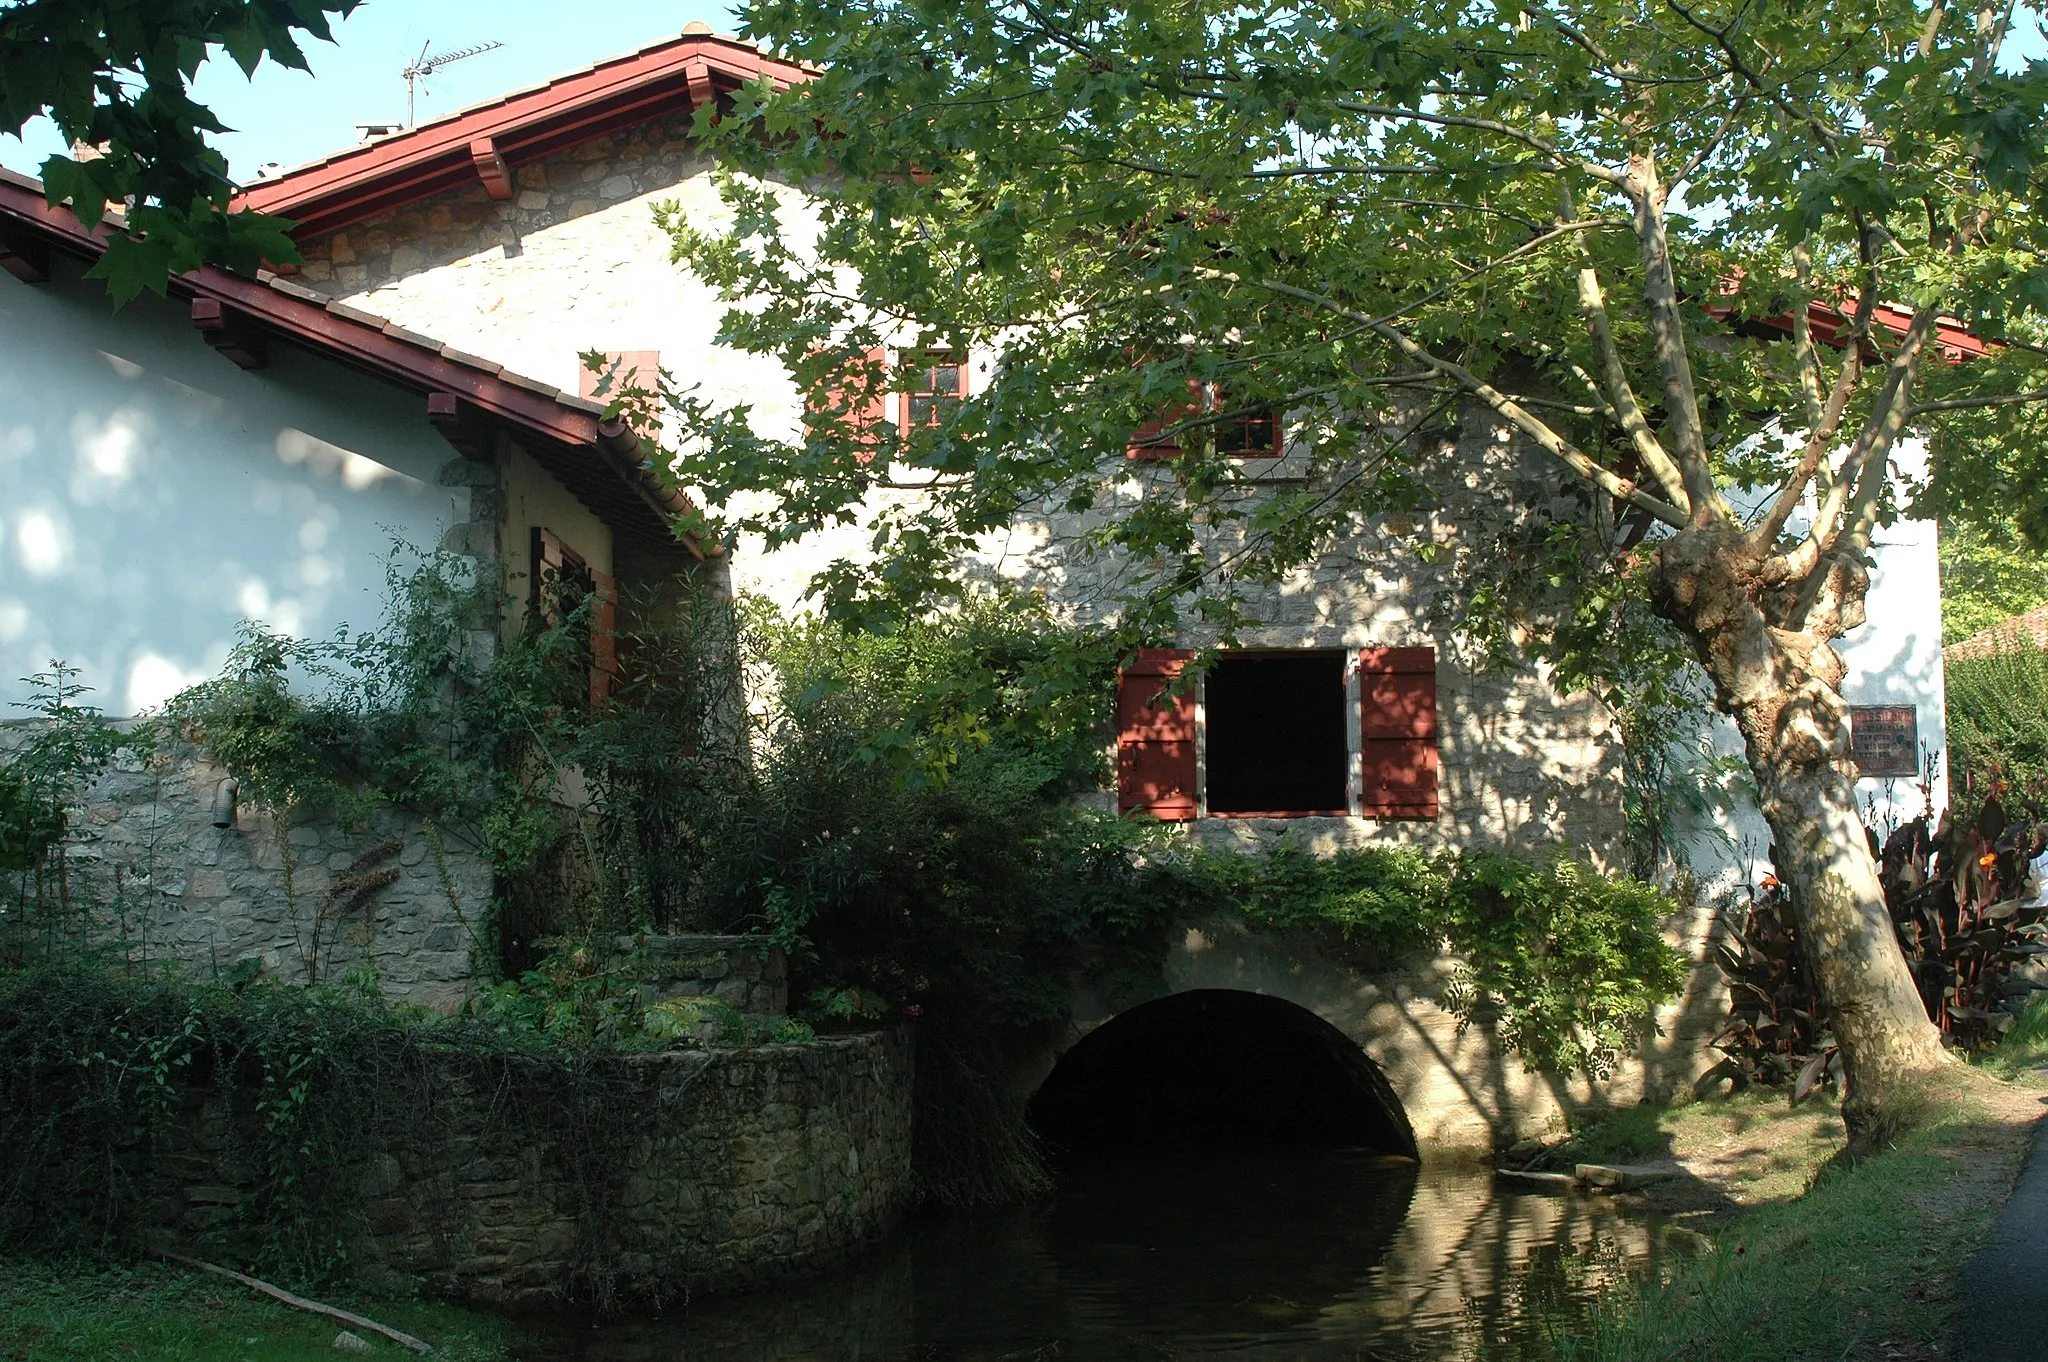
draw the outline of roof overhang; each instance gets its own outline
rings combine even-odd
[[[748,44],[719,35],[686,31],[682,36],[397,133],[381,137],[245,188],[233,206],[290,218],[297,238],[323,234],[429,196],[479,182],[493,198],[509,198],[515,168],[620,130],[711,103],[718,95],[764,77],[783,87],[809,79],[807,68],[767,57]]]
[[[674,517],[690,509],[688,498],[659,484],[631,430],[605,419],[602,404],[568,394],[266,272],[253,280],[208,266],[168,280],[167,296],[190,305],[194,325],[208,343],[241,368],[261,368],[268,342],[282,340],[426,398],[424,415],[459,449],[473,453],[492,432],[504,432],[617,533],[633,539],[674,544]],[[47,278],[51,251],[95,262],[119,223],[118,214],[97,228],[86,228],[66,207],[50,208],[37,181],[0,170],[0,266],[25,279]],[[702,558],[698,545],[685,539],[682,546]]]

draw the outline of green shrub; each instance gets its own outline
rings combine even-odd
[[[1948,757],[1953,797],[1966,805],[1978,804],[2004,784],[2006,803],[2036,818],[2048,817],[2048,653],[2030,648],[1947,664],[1946,673]]]

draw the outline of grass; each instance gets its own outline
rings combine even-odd
[[[2032,1086],[2048,1082],[2048,993],[2037,992],[2024,1012],[1996,1049],[1983,1063],[1983,1067],[2004,1079]]]
[[[366,1335],[374,1350],[367,1354],[338,1354],[331,1345],[344,1326],[334,1320],[295,1310],[227,1281],[164,1264],[111,1265],[103,1262],[0,1257],[0,1362],[131,1362],[134,1358],[178,1362],[326,1362],[345,1355],[411,1359],[412,1353],[380,1337]],[[319,1298],[434,1343],[433,1357],[450,1362],[498,1362],[508,1356],[504,1328],[491,1317],[425,1301],[364,1300],[344,1295]]]
[[[1898,1362],[1940,1357],[1951,1328],[1951,1286],[1993,1221],[2026,1146],[2027,1122],[2040,1110],[2038,1097],[1995,1080],[2048,1064],[2048,998],[2040,998],[1995,1053],[1978,1067],[1938,1079],[1902,1113],[1902,1132],[1888,1149],[1850,1162],[1827,1159],[1826,1150],[1841,1145],[1838,1119],[1831,1138],[1818,1103],[1802,1109],[1823,1122],[1801,1137],[1780,1095],[1701,1103],[1676,1110],[1621,1114],[1575,1140],[1641,1158],[1661,1139],[1692,1167],[1685,1150],[1705,1124],[1737,1127],[1745,1114],[1759,1121],[1726,1149],[1749,1182],[1729,1184],[1745,1209],[1710,1228],[1711,1251],[1677,1265],[1663,1281],[1639,1282],[1616,1292],[1589,1333],[1557,1340],[1557,1354],[1568,1362]]]

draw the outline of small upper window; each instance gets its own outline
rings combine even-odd
[[[918,427],[935,427],[949,420],[959,407],[966,393],[966,367],[963,355],[951,350],[928,350],[905,355],[910,386],[903,396],[903,425],[905,432]]]
[[[1214,381],[1189,380],[1190,401],[1185,407],[1161,412],[1158,420],[1144,424],[1127,441],[1127,457],[1139,459],[1174,458],[1183,452],[1183,445],[1192,442],[1195,447],[1210,439],[1217,454],[1235,458],[1278,458],[1284,453],[1281,421],[1272,406],[1259,405],[1231,411],[1223,387]],[[1192,422],[1185,431],[1170,433],[1175,426]]]
[[[1227,415],[1215,426],[1216,447],[1219,454],[1236,457],[1253,458],[1277,457],[1281,452],[1279,420],[1271,406],[1260,406]]]

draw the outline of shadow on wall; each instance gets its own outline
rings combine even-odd
[[[1064,1055],[1026,1108],[1032,1128],[1058,1153],[1071,1157],[1261,1146],[1360,1148],[1416,1157],[1417,1143],[1401,1103],[1379,1068],[1337,1028],[1299,1005],[1268,995],[1208,988],[1181,993],[1128,1010],[1088,1035]]]

